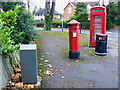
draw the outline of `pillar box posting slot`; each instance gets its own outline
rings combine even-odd
[[[69,58],[72,59],[79,59],[80,58],[80,54],[79,41],[79,25],[80,23],[73,18],[74,19],[67,23],[69,26]]]
[[[105,7],[100,6],[96,6],[92,8],[91,7],[90,14],[90,45],[88,46],[93,47],[97,46],[96,45],[96,34],[106,34],[106,11]]]

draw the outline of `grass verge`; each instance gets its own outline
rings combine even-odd
[[[94,55],[95,49],[84,49],[85,53],[90,55]]]
[[[41,52],[42,51],[40,42],[39,38],[40,40],[40,36],[38,35],[36,39],[37,49],[37,66],[38,72],[38,76],[41,76],[42,80],[44,76],[44,61],[40,59],[42,57]]]
[[[81,55],[79,59],[77,59],[73,60],[75,59],[69,59],[69,50],[64,50],[63,55],[64,53],[65,60],[72,60],[77,63],[78,62],[86,62],[88,60],[83,57]]]

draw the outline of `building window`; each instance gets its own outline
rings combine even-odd
[[[68,17],[68,21],[70,18],[71,17]]]
[[[68,8],[68,13],[70,14],[72,11],[71,7]]]
[[[39,17],[39,14],[38,15]]]
[[[42,17],[42,14],[41,15]]]

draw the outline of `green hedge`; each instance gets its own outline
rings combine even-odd
[[[34,26],[39,27],[44,27],[44,21],[35,21],[34,24]]]
[[[90,22],[80,22],[80,24],[82,27],[82,29],[90,29]],[[62,27],[62,22],[52,22],[52,28],[58,28],[59,25],[61,29]],[[37,27],[44,27],[44,21],[35,21],[34,25]],[[64,28],[68,28],[67,22],[68,23],[66,20],[64,23],[63,21],[63,24]]]

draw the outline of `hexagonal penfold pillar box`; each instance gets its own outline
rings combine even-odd
[[[69,58],[72,59],[79,59],[80,58],[80,54],[79,41],[79,26],[80,22],[76,21],[73,17],[73,20],[72,20],[66,24],[69,25]]]

